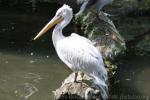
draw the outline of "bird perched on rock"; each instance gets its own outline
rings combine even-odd
[[[102,94],[103,99],[106,100],[108,97],[108,88],[107,83],[108,79],[106,67],[105,69],[104,65],[103,60],[101,55],[97,48],[96,48],[90,40],[75,33],[72,33],[71,36],[65,37],[62,32],[63,32],[63,28],[65,28],[70,22],[73,16],[73,12],[71,8],[67,5],[64,5],[60,8],[59,8],[52,20],[44,27],[34,39],[35,40],[41,36],[45,33],[51,28],[55,25],[56,25],[53,31],[52,36],[52,40],[56,51],[59,57],[71,70],[75,72],[75,76],[74,81],[75,83],[78,75],[78,73],[76,72],[80,71],[88,75],[93,78],[94,82],[98,85]]]

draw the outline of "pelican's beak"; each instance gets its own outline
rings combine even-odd
[[[45,33],[55,25],[59,23],[63,20],[63,17],[59,16],[55,16],[45,27],[41,30],[33,40],[36,40],[37,39]]]

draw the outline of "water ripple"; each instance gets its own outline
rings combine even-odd
[[[28,73],[23,77],[26,79],[30,79],[34,81],[32,82],[39,83],[39,80],[43,79],[42,78],[40,75],[34,73]]]
[[[38,87],[37,89],[33,84],[29,83],[24,83],[24,89],[26,93],[24,97],[25,99],[26,100],[38,91]]]

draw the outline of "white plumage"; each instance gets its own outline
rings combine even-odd
[[[102,58],[99,52],[98,51],[93,45],[91,41],[83,37],[73,33],[75,35],[72,35],[63,39],[61,39],[61,40],[57,42],[56,49],[58,55],[63,62],[68,65],[68,67],[74,71],[81,71],[85,72],[89,73],[87,72],[92,72],[97,71],[94,69],[99,68],[96,70],[100,69],[98,70],[105,70],[101,73],[107,74],[107,73],[104,67]]]
[[[55,29],[54,27],[52,38],[54,46],[59,57],[72,71],[76,72],[80,71],[85,73],[93,78],[95,83],[99,86],[102,92],[102,96],[104,100],[108,98],[107,92],[108,94],[108,88],[106,83],[107,81],[107,72],[104,66],[101,54],[99,52],[96,47],[94,47],[92,42],[86,38],[81,36],[74,33],[67,37],[65,37],[62,33],[63,28],[70,23],[71,20],[73,15],[72,9],[68,6],[67,5],[63,5],[56,13],[55,17],[45,26],[42,30],[34,39],[36,39],[43,34],[50,28],[55,24],[56,24]]]

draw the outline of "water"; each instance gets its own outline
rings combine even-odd
[[[7,52],[1,51],[0,54],[0,100],[52,100],[53,96],[52,92],[60,86],[62,82],[71,72],[59,59],[56,55],[48,55],[42,54],[44,55],[33,53],[35,52]],[[149,57],[139,57],[135,56],[137,57],[130,57],[125,59],[124,62],[125,64],[120,65],[119,71],[118,72],[118,76],[116,79],[115,84],[111,91],[112,97],[117,96],[117,98],[126,98],[123,96],[128,96],[136,98],[135,96],[141,96],[138,98],[144,98],[144,99],[149,97],[150,89],[150,77],[149,79],[150,71],[150,66]]]
[[[149,79],[150,73],[150,61],[149,63],[150,57],[144,57],[132,55],[128,55],[124,60],[122,64],[119,66],[117,75],[116,80],[111,92],[112,92],[112,97],[117,95],[117,99],[119,98],[126,99],[124,98],[131,100],[129,99],[140,100],[150,100],[150,77]]]
[[[61,83],[65,77],[67,77],[70,72],[64,64],[58,60],[58,58],[54,56],[40,55],[42,56],[36,56],[32,53],[24,55],[15,53],[4,52],[0,52],[0,100],[52,100],[53,98],[52,91],[59,87],[61,84]]]

